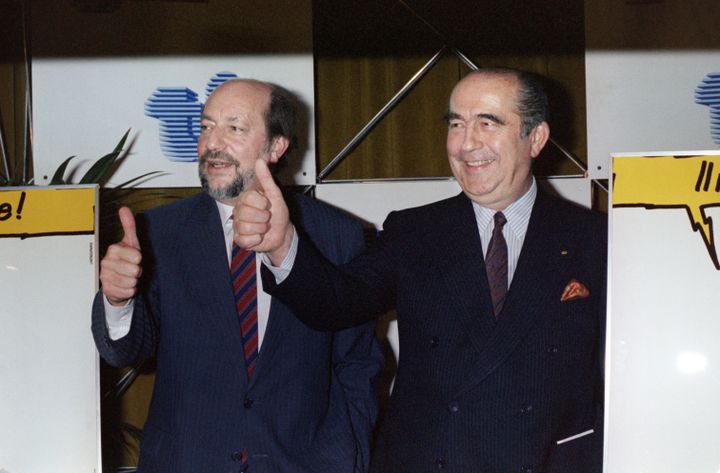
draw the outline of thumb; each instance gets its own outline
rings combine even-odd
[[[282,195],[280,190],[273,178],[266,161],[262,159],[257,159],[255,162],[255,172],[257,181],[259,185],[259,190],[270,200],[279,198],[278,197]]]
[[[137,236],[135,219],[131,210],[127,207],[121,207],[118,212],[124,234],[121,242],[126,245],[139,250],[140,246]]]

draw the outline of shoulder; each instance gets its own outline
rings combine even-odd
[[[308,231],[317,227],[331,227],[343,229],[356,230],[361,227],[360,221],[345,211],[309,196],[297,193],[286,193],[285,196],[293,222],[301,226]]]
[[[146,233],[152,238],[172,238],[189,226],[195,228],[207,225],[213,221],[213,215],[219,215],[215,201],[202,190],[198,194],[150,209],[137,215],[137,223],[139,232]],[[215,218],[218,223],[220,218]]]
[[[595,237],[606,238],[607,228],[607,216],[597,211],[588,209],[576,203],[560,197],[552,195],[544,191],[539,190],[533,212],[539,218],[543,218],[560,228],[575,233],[583,233]]]
[[[298,232],[305,235],[327,258],[336,263],[344,263],[360,252],[364,245],[363,229],[362,224],[359,220],[342,210],[308,196],[300,194],[285,194],[286,199],[292,220]]]
[[[212,203],[214,206],[214,201],[205,193],[201,191],[194,195],[152,208],[144,212],[148,219],[155,220],[159,220],[171,218],[177,218],[191,213],[199,207],[209,207]]]
[[[474,214],[471,201],[461,192],[455,196],[423,205],[419,206],[391,212],[384,223],[383,228],[401,226],[405,228],[412,228],[418,225],[429,226],[456,226],[459,222],[463,222],[469,217],[473,218]]]

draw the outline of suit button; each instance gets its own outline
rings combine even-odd
[[[252,399],[246,398],[243,403],[244,407],[248,409],[252,407],[254,402]]]
[[[457,413],[459,409],[459,403],[455,401],[453,401],[449,403],[447,407],[448,411],[452,413]]]
[[[236,451],[232,453],[231,457],[233,461],[242,461],[243,457],[242,452],[238,451]]]
[[[559,350],[557,346],[550,346],[547,350],[547,352],[551,354],[555,354],[558,353]]]
[[[439,340],[438,337],[432,337],[429,341],[431,347],[433,348],[437,348],[439,344]]]
[[[438,470],[442,470],[445,466],[446,461],[442,458],[437,458],[435,462]]]
[[[533,406],[529,404],[522,406],[520,410],[521,412],[522,413],[527,414],[531,412],[533,410]]]

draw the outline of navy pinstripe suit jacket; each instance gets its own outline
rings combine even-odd
[[[252,380],[247,378],[221,223],[215,201],[203,193],[150,211],[138,222],[144,261],[144,288],[135,302],[131,331],[123,338],[114,342],[108,338],[100,293],[94,304],[92,330],[100,355],[113,366],[125,366],[145,358],[156,357],[157,369],[151,404],[142,439],[139,471],[149,473],[239,472],[239,454],[244,447],[249,453],[250,473],[364,472],[369,461],[369,440],[376,416],[376,396],[371,382],[383,362],[374,337],[373,323],[335,333],[315,331],[300,323],[282,303],[273,299],[268,324]],[[303,196],[296,196],[292,213],[295,220],[328,258],[338,262],[346,261],[362,248],[362,231],[358,222],[323,204]]]
[[[339,269],[327,263],[308,240],[301,240],[295,265],[287,280],[275,287],[265,271],[266,290],[296,309],[296,313],[315,328],[339,328],[366,321],[370,316],[393,308],[397,310],[400,350],[397,376],[386,416],[382,420],[371,471],[387,473],[446,471],[460,473],[592,473],[601,471],[602,439],[603,352],[605,324],[606,226],[601,216],[538,191],[518,265],[501,315],[494,320],[480,240],[471,203],[463,194],[427,206],[390,213],[376,247]],[[588,298],[561,302],[562,290],[574,278],[590,290]],[[595,432],[566,442],[562,440],[591,430]],[[312,287],[315,298],[302,297]]]

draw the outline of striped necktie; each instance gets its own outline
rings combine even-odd
[[[243,349],[246,363],[248,378],[252,376],[258,357],[258,330],[257,307],[256,266],[254,252],[242,249],[238,245],[233,245],[230,269],[236,306],[241,329]]]
[[[494,216],[494,229],[489,243],[485,260],[487,275],[493,304],[494,314],[497,317],[502,310],[507,293],[508,287],[508,251],[506,241],[502,232],[503,227],[507,221],[502,212],[497,212]]]

